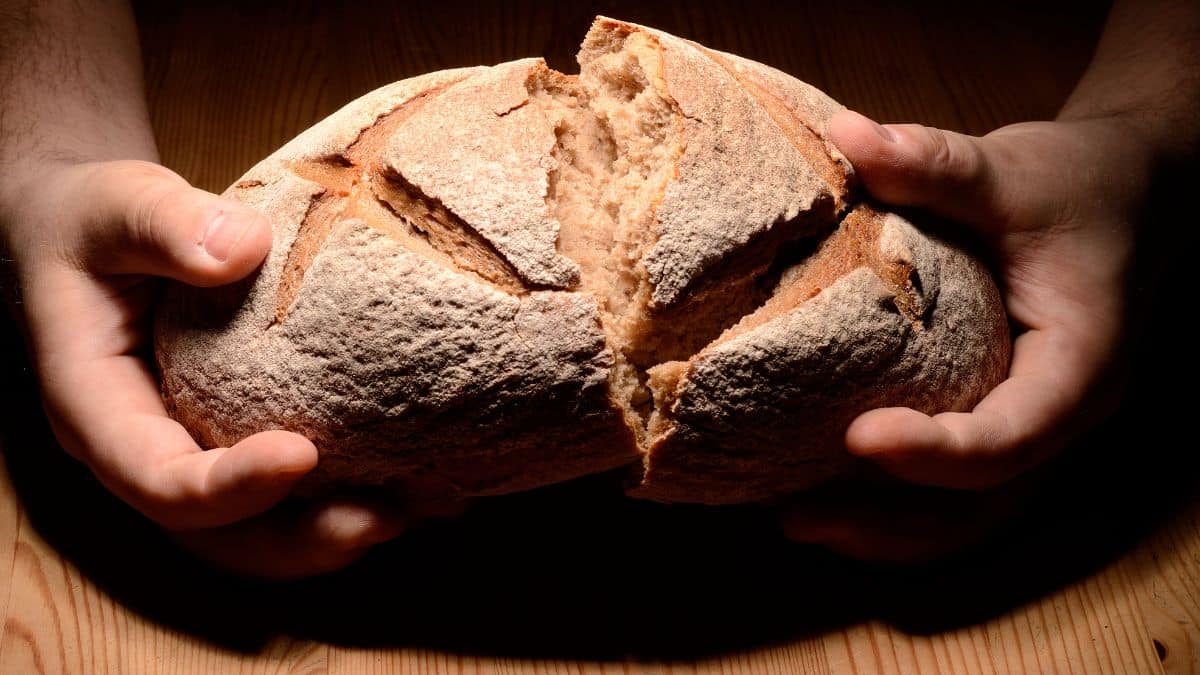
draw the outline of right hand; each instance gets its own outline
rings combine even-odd
[[[867,412],[854,421],[844,437],[850,452],[874,461],[904,481],[955,489],[980,489],[1000,485],[1050,458],[1114,409],[1120,397],[1131,327],[1128,319],[1133,303],[1131,278],[1138,235],[1136,226],[1148,201],[1154,158],[1138,127],[1118,117],[1014,124],[978,137],[912,124],[880,126],[853,112],[843,112],[829,122],[830,135],[850,160],[869,193],[883,203],[924,209],[974,232],[990,253],[1005,307],[1016,331],[1009,376],[969,412],[946,412],[930,416],[907,408],[887,408]]]
[[[881,126],[855,112],[843,111],[829,121],[830,137],[851,162],[868,193],[881,203],[924,209],[975,233],[990,253],[1007,313],[1017,329],[1009,377],[969,411],[930,415],[900,407],[870,410],[853,421],[844,437],[849,452],[872,461],[902,481],[941,489],[926,491],[897,489],[887,498],[853,505],[802,503],[784,514],[784,528],[792,539],[821,544],[859,558],[909,561],[939,556],[982,535],[983,523],[995,523],[1015,505],[1008,482],[1056,454],[1115,408],[1121,394],[1136,302],[1131,282],[1139,233],[1136,226],[1148,202],[1156,158],[1140,127],[1119,116],[1014,124],[978,137],[912,124]]]
[[[327,501],[296,512],[273,509],[317,463],[317,449],[302,435],[267,429],[226,448],[202,450],[181,426],[167,415],[150,362],[152,303],[160,276],[207,288],[243,279],[261,264],[271,244],[270,223],[245,205],[197,189],[163,166],[135,160],[54,165],[29,174],[23,182],[0,185],[0,233],[16,267],[21,299],[16,307],[39,380],[43,402],[55,434],[68,453],[87,464],[99,480],[117,496],[171,532],[187,548],[219,566],[248,575],[279,579],[319,574],[347,565],[375,544],[400,534],[405,521],[390,505],[360,500]]]

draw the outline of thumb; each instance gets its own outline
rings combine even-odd
[[[161,165],[137,161],[117,161],[88,165],[80,178],[72,221],[78,226],[76,261],[87,271],[99,275],[144,274],[168,277],[197,286],[215,286],[233,282],[249,274],[260,264],[271,246],[271,227],[266,218],[248,206],[190,186],[184,179]]]
[[[999,180],[1000,164],[989,150],[985,139],[915,124],[881,125],[856,112],[844,109],[828,121],[828,135],[841,152],[849,159],[865,188],[876,200],[893,205],[916,207],[986,232],[996,229],[1004,222]]]

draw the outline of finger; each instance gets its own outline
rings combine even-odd
[[[282,508],[259,517],[221,528],[180,533],[175,536],[182,546],[204,560],[234,573],[275,580],[295,579],[334,571],[352,563],[377,544],[399,536],[406,527],[406,519],[396,508],[379,502],[363,500],[344,500],[319,504],[298,513],[294,509]]]
[[[282,499],[317,462],[316,448],[304,437],[280,431],[259,433],[229,447],[203,453],[184,428],[168,417],[159,393],[158,382],[148,364],[136,355],[144,335],[136,329],[136,303],[124,297],[118,301],[115,292],[73,269],[46,270],[25,287],[31,344],[47,411],[57,436],[69,453],[88,464],[104,485],[144,514],[168,528],[212,527],[259,513]],[[139,293],[139,287],[132,287],[124,295]]]
[[[261,513],[284,498],[317,461],[316,449],[305,437],[282,431],[266,431],[249,437],[228,448],[202,451],[182,426],[168,417],[158,396],[155,379],[145,363],[133,356],[115,356],[77,363],[69,372],[52,366],[43,373],[47,406],[61,440],[73,455],[85,461],[105,486],[150,518],[169,529],[186,529],[218,526]]]
[[[71,252],[81,268],[98,275],[145,274],[168,277],[197,286],[218,286],[245,277],[260,264],[271,246],[271,234],[268,219],[247,206],[195,188],[166,168],[147,162],[123,161],[82,166],[77,200],[69,206],[63,217],[80,228],[74,232],[79,250]]]
[[[933,213],[987,232],[1006,220],[1002,211],[1003,169],[991,156],[980,138],[913,124],[883,126],[856,112],[844,110],[832,117],[828,124],[829,136],[854,167],[856,173],[870,194],[884,203],[923,208]]]
[[[944,557],[964,548],[978,538],[975,533],[941,525],[934,516],[922,521],[918,515],[908,514],[902,518],[895,514],[874,509],[852,515],[845,513],[817,516],[803,509],[796,509],[785,514],[782,523],[785,536],[796,542],[817,545],[847,557],[870,562],[899,563],[916,563],[929,561]]]
[[[1062,448],[1081,423],[1075,412],[1085,404],[1097,360],[1061,330],[1053,328],[1026,332],[1014,342],[1014,358],[1009,377],[983,399],[970,413],[944,413],[931,416],[906,408],[884,408],[865,413],[852,422],[844,437],[849,452],[870,459],[901,479],[914,483],[962,489],[975,489],[993,486],[1013,478]]]
[[[795,541],[819,545],[845,556],[867,561],[895,563],[918,563],[945,557],[961,551],[980,541],[1016,512],[1024,486],[985,493],[950,492],[923,488],[889,489],[874,486],[868,490],[834,491],[803,498],[782,511],[780,517],[784,535]]]
[[[295,433],[273,430],[251,435],[230,447],[202,451],[178,423],[161,414],[128,414],[79,433],[84,450],[79,454],[107,488],[166,529],[177,530],[217,527],[265,512],[288,496],[298,482],[316,465],[317,453],[311,442]]]
[[[191,448],[165,459],[158,468],[159,476],[142,474],[138,482],[153,500],[146,507],[162,525],[175,530],[205,528],[228,524],[266,511],[287,497],[299,480],[313,469],[317,461],[317,453],[313,444],[300,435],[280,430],[269,430],[247,437],[231,447],[198,452]],[[156,417],[162,425],[182,430],[172,419]]]

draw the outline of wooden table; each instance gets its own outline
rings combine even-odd
[[[232,580],[198,566],[105,492],[57,449],[40,412],[32,379],[11,326],[2,331],[0,440],[5,456],[0,482],[0,673],[846,673],[1103,673],[1200,672],[1200,505],[1194,447],[1173,438],[1186,425],[1189,402],[1154,386],[1157,376],[1180,377],[1171,347],[1185,345],[1171,330],[1141,357],[1131,400],[1117,417],[1048,470],[1025,518],[970,555],[938,565],[899,570],[857,564],[781,540],[767,515],[752,509],[675,509],[621,500],[602,478],[484,503],[462,519],[410,533],[343,574],[282,587]],[[848,105],[884,120],[915,120],[979,134],[1007,122],[1051,117],[1086,64],[1105,8],[1011,5],[982,12],[939,2],[878,9],[866,3],[807,5],[713,3],[683,9],[632,3],[491,4],[440,0],[427,3],[347,3],[325,7],[303,3],[145,3],[141,10],[151,112],[165,163],[200,186],[218,191],[272,149],[351,98],[385,82],[425,71],[541,54],[566,69],[590,17],[598,12],[643,22],[775,65],[823,88]]]

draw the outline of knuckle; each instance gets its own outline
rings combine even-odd
[[[164,244],[165,233],[163,229],[168,226],[169,220],[167,214],[183,195],[188,188],[182,185],[154,181],[138,187],[135,192],[127,220],[128,234],[135,244],[151,247],[158,247]]]
[[[134,498],[129,500],[140,512],[166,530],[177,532],[195,529],[203,525],[203,518],[207,510],[203,496],[194,491],[170,484],[164,480],[156,480],[147,485],[137,486]]]
[[[123,222],[124,236],[129,238],[134,245],[155,245],[160,243],[161,235],[157,229],[163,221],[164,212],[190,188],[187,182],[171,170],[158,164],[139,160],[117,160],[94,164],[87,173],[88,187],[92,193],[113,205],[114,211]]]
[[[183,182],[182,178],[174,172],[160,164],[141,160],[115,160],[99,164],[107,170],[112,172],[117,176],[127,179],[154,180],[166,180],[174,182]]]
[[[189,506],[177,497],[151,491],[142,493],[135,502],[136,508],[153,521],[165,529],[172,531],[183,531],[189,529],[189,520],[186,515]]]
[[[966,184],[978,181],[982,176],[986,164],[982,151],[971,138],[950,132],[932,129],[928,135],[927,152],[928,160],[942,178],[951,182]]]
[[[331,571],[345,567],[364,555],[375,543],[364,535],[365,530],[360,528],[339,529],[319,533],[309,541],[307,560],[309,567],[320,572]]]
[[[191,520],[186,516],[187,510],[187,505],[166,496],[155,494],[143,494],[133,501],[133,505],[145,516],[164,529],[174,532],[181,532],[193,529]]]
[[[927,157],[927,161],[931,164],[938,167],[945,167],[949,165],[951,161],[951,152],[949,142],[945,133],[938,129],[928,129],[926,136],[925,150]]]

